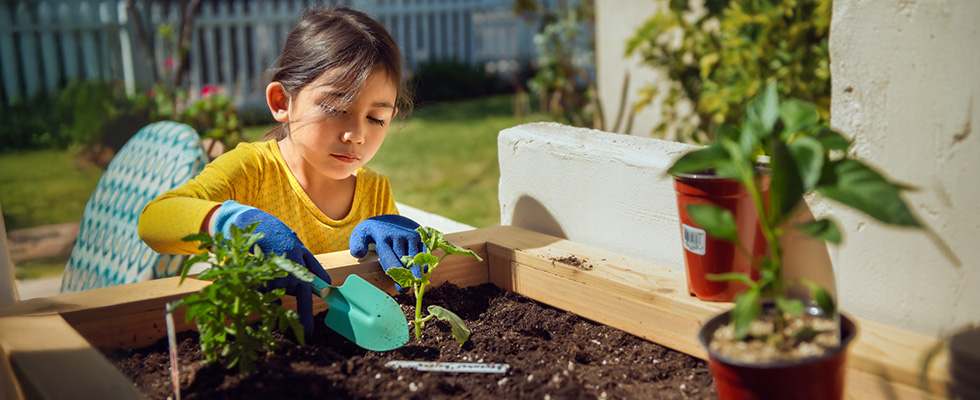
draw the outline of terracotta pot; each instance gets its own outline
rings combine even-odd
[[[819,357],[795,361],[784,361],[767,364],[751,364],[727,358],[714,353],[708,346],[708,341],[718,328],[729,322],[730,311],[711,318],[702,328],[699,335],[702,346],[709,350],[709,365],[715,381],[715,386],[720,400],[777,399],[812,400],[830,400],[843,399],[847,348],[856,335],[857,327],[851,319],[844,315],[840,314],[841,346],[835,350]]]
[[[679,174],[674,176],[674,181],[680,218],[689,293],[703,300],[725,302],[733,300],[736,295],[747,288],[744,283],[728,281],[723,282],[709,280],[705,275],[735,272],[744,273],[758,280],[758,272],[752,266],[752,261],[743,255],[733,243],[708,236],[703,229],[692,220],[686,207],[691,204],[713,204],[731,211],[735,218],[739,238],[749,251],[757,258],[765,254],[767,247],[758,219],[758,214],[750,196],[744,186],[734,179],[720,178],[712,174]],[[769,184],[772,175],[760,168],[764,198],[768,198]]]

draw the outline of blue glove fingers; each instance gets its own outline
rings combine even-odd
[[[313,331],[312,295],[311,285],[307,283],[303,282],[295,287],[295,295],[297,306],[297,312],[299,316],[300,323],[303,325],[305,338],[311,338]]]
[[[368,251],[368,245],[376,242],[373,238],[363,226],[359,225],[352,232],[349,242],[350,252],[353,257],[357,258],[361,258],[367,255]]]
[[[331,279],[327,272],[323,268],[316,258],[312,254],[311,252],[304,248],[303,251],[304,252],[303,256],[304,264],[308,270],[318,277],[323,280],[328,284],[332,283]]]
[[[398,257],[390,247],[386,245],[378,244],[376,250],[383,270],[386,271],[390,268],[394,267],[403,268],[404,266]],[[395,288],[400,292],[404,292],[405,288],[396,283]]]

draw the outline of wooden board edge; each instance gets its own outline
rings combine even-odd
[[[6,372],[12,374],[18,388],[12,391],[25,398],[62,399],[98,398],[135,399],[144,398],[122,374],[97,351],[62,318],[56,314],[16,316],[0,318],[0,347],[2,347]]]

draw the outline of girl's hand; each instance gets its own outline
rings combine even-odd
[[[355,227],[350,238],[350,252],[352,256],[359,258],[364,257],[368,251],[368,245],[374,243],[382,267],[385,271],[393,267],[405,268],[400,259],[405,256],[413,256],[426,249],[421,241],[421,236],[416,230],[420,225],[406,217],[394,214],[373,217],[365,220]],[[422,266],[414,266],[410,269],[416,278],[421,277]],[[396,283],[396,289],[401,292],[405,289]]]
[[[283,255],[292,261],[303,266],[329,284],[331,280],[329,276],[311,253],[298,238],[294,231],[277,218],[259,209],[229,200],[223,203],[214,214],[214,231],[223,233],[226,238],[230,236],[231,226],[243,228],[254,222],[260,222],[254,232],[265,236],[256,243],[264,253]],[[305,337],[309,338],[313,334],[312,287],[310,283],[302,281],[291,274],[285,277],[273,279],[266,284],[266,289],[284,288],[287,294],[296,297],[299,318],[304,327]]]

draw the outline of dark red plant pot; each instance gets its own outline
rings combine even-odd
[[[686,206],[693,204],[712,204],[729,210],[734,216],[738,232],[738,237],[756,259],[766,254],[767,246],[759,223],[758,214],[750,195],[743,185],[734,179],[720,178],[711,174],[679,174],[673,176],[680,218],[689,293],[703,300],[725,302],[732,301],[736,295],[747,288],[744,283],[729,281],[713,281],[707,278],[707,274],[718,274],[735,272],[748,274],[753,280],[758,279],[758,272],[752,265],[752,261],[739,251],[734,244],[708,235],[690,217]],[[764,199],[768,198],[769,183],[771,174],[765,173],[760,175]]]
[[[856,336],[857,328],[853,321],[844,315],[840,314],[841,338],[841,347],[820,357],[788,362],[781,362],[761,365],[744,363],[715,354],[707,345],[715,330],[729,322],[729,312],[715,316],[704,325],[700,332],[700,342],[709,352],[709,366],[713,375],[719,400],[780,399],[809,400],[829,400],[842,399],[844,394],[845,369],[847,349],[851,342]]]

